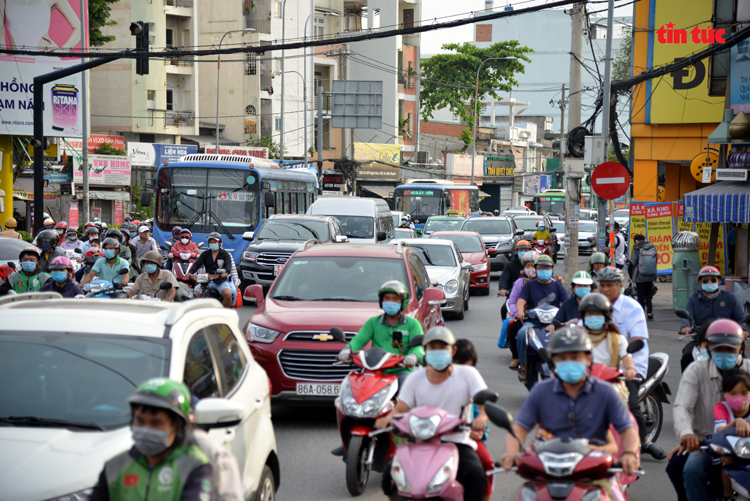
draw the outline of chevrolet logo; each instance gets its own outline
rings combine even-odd
[[[321,334],[318,334],[313,336],[313,340],[325,341],[323,342],[328,341],[334,339],[331,335],[324,333]]]

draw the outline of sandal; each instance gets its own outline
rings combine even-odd
[[[517,359],[513,359],[509,366],[509,369],[514,370],[518,370],[519,364],[518,360]]]
[[[648,313],[647,316],[648,320],[653,320],[654,318],[653,313]]]
[[[520,382],[525,383],[525,376],[526,376],[524,367],[519,365],[518,374],[518,378]]]

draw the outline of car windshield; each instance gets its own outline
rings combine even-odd
[[[8,261],[18,261],[20,252],[25,248],[30,246],[31,244],[20,239],[5,237],[0,237],[0,265],[4,265]]]
[[[447,266],[451,267],[456,266],[456,261],[451,246],[443,245],[415,244],[410,244],[410,246],[415,249],[421,258],[425,266]]]
[[[429,219],[425,225],[424,230],[425,234],[430,234],[436,231],[444,231],[459,230],[464,221],[463,219]]]
[[[322,221],[304,220],[287,220],[268,220],[262,227],[257,237],[257,240],[294,240],[305,241],[313,239],[324,241],[329,240],[328,224]]]
[[[460,252],[465,253],[475,253],[483,251],[481,240],[477,237],[472,235],[436,235],[431,238],[449,240],[457,244]]]
[[[562,234],[564,232],[565,224],[564,222],[554,222],[553,225],[554,228],[556,228],[557,232]]]
[[[399,226],[400,224],[400,219],[398,214],[392,214],[392,216],[394,228]]]
[[[630,218],[629,209],[625,209],[623,210],[618,210],[614,212],[614,217],[619,218]]]
[[[347,237],[360,238],[372,238],[374,235],[374,220],[372,217],[356,216],[335,216],[340,222],[343,232]]]
[[[511,234],[511,228],[510,224],[507,220],[499,219],[494,219],[474,218],[466,221],[461,229],[464,231],[473,231],[482,235],[489,234]]]
[[[597,226],[595,222],[580,221],[579,224],[579,232],[595,233],[596,232],[596,228]]]
[[[384,259],[355,256],[351,257],[336,257],[294,257],[287,262],[272,291],[272,298],[279,300],[320,301],[337,301],[378,302],[378,290],[385,281],[397,280],[403,283],[409,283],[402,259]]]
[[[132,337],[102,336],[69,332],[24,332],[2,331],[0,335],[0,414],[0,421],[26,426],[54,426],[87,429],[108,429],[129,425],[130,411],[127,399],[141,383],[151,378],[167,376],[169,364],[169,341],[159,338],[152,339]]]
[[[543,221],[543,218],[515,218],[514,220],[518,228],[526,231],[533,230],[537,230],[537,222]]]

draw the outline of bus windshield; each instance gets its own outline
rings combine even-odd
[[[238,234],[256,229],[259,221],[258,200],[259,181],[257,173],[253,171],[226,169],[191,167],[161,168],[158,177],[155,222],[162,231],[171,231],[173,226],[179,225],[196,233],[208,233],[214,231],[224,234]]]
[[[548,196],[546,197],[542,195],[535,199],[536,208],[536,212],[540,214],[544,213],[556,215],[561,215],[565,213],[565,198],[554,196],[556,197]]]
[[[395,209],[411,215],[412,219],[416,219],[424,223],[429,216],[442,215],[441,211],[443,191],[435,189],[402,189],[395,192]]]

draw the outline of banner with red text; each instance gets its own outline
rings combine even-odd
[[[628,234],[629,234],[629,249],[631,253],[634,245],[633,235],[638,234],[646,235],[645,208],[645,203],[632,203],[630,206],[630,214]]]
[[[655,246],[657,250],[657,274],[672,274],[672,264],[673,250],[671,244],[673,233],[673,204],[669,202],[667,203],[645,203],[646,239]]]

